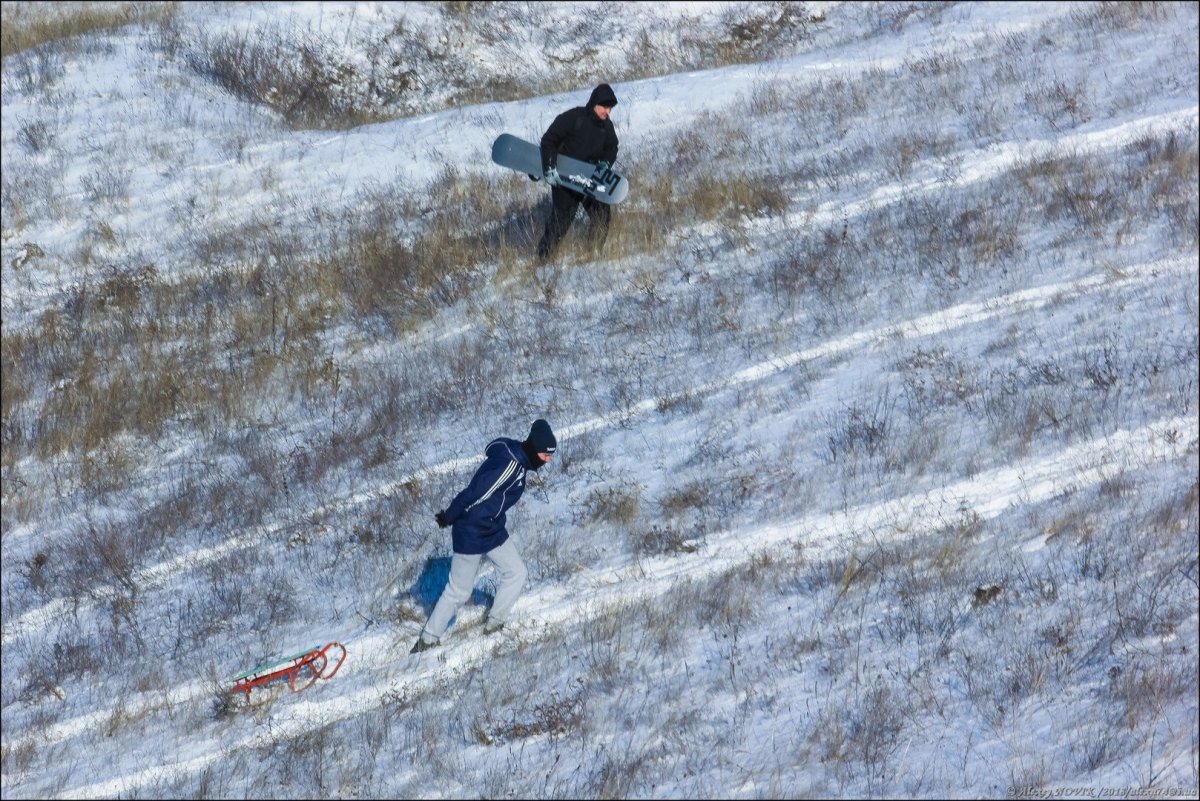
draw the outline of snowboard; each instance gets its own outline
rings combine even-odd
[[[618,204],[628,195],[629,181],[610,167],[603,171],[598,170],[596,165],[560,154],[557,160],[557,168],[562,185],[588,197],[607,204]],[[496,139],[492,147],[492,160],[497,164],[539,180],[543,176],[540,146],[506,133]]]

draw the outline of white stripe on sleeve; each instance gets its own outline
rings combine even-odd
[[[473,503],[463,511],[468,511],[478,505],[485,501],[494,494],[496,490],[506,482],[513,474],[518,465],[516,461],[512,461],[502,473],[496,481],[478,500]]]

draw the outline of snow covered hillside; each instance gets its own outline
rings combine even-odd
[[[118,797],[996,797],[1197,796],[1200,501],[1199,9],[1195,3],[448,3],[4,4],[2,171],[2,744],[0,786],[5,799]],[[451,539],[432,519],[470,479],[492,437],[523,437],[536,417],[550,419],[561,447],[508,519],[531,576],[506,631],[486,638],[479,625],[494,590],[488,572],[437,651],[407,653],[445,582]],[[603,249],[589,245],[582,216],[551,263],[532,258],[550,202],[546,187],[489,163],[490,143],[503,131],[531,140],[602,81],[614,86],[621,169],[633,185]],[[257,664],[333,641],[349,653],[337,675],[294,694],[283,683],[232,696],[233,676]]]

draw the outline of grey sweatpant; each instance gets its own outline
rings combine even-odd
[[[499,574],[499,581],[494,602],[488,616],[493,623],[504,623],[513,605],[524,587],[528,572],[511,538],[485,554],[470,555],[454,553],[451,562],[449,580],[424,628],[422,636],[426,639],[439,639],[462,604],[469,599],[484,556],[495,565]]]

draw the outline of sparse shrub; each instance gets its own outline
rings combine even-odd
[[[805,3],[783,2],[772,2],[753,6],[735,7],[726,12],[723,22],[728,36],[696,42],[698,47],[716,46],[721,49],[720,62],[725,63],[744,61],[778,53],[780,46],[802,41],[810,36],[809,27],[813,21]]]
[[[908,693],[895,693],[887,683],[879,678],[862,697],[861,705],[851,712],[849,724],[846,728],[846,741],[851,755],[863,764],[866,774],[868,787],[874,792],[881,787],[893,770],[891,762],[901,743],[901,737],[910,706]]]
[[[666,555],[683,566],[714,532],[794,522],[806,548],[806,522],[837,506],[871,505],[980,471],[1195,410],[1193,298],[1175,266],[1131,292],[1121,278],[1126,258],[1179,260],[1196,241],[1196,136],[1188,126],[1017,161],[995,158],[1030,131],[1136,117],[1154,97],[1142,85],[1153,81],[1182,103],[1195,45],[1178,35],[1174,54],[1102,81],[1046,73],[1067,54],[1086,64],[1095,43],[1171,15],[1195,27],[1190,7],[1112,4],[1071,11],[1089,26],[991,32],[973,40],[969,59],[947,51],[825,77],[760,74],[749,98],[638,138],[622,164],[637,181],[603,250],[572,241],[560,264],[536,265],[529,257],[544,215],[544,187],[446,164],[431,187],[381,182],[308,200],[285,195],[282,168],[255,164],[258,130],[237,120],[211,138],[189,126],[187,75],[168,115],[185,130],[149,156],[181,164],[201,152],[246,161],[252,184],[269,193],[252,218],[220,225],[224,187],[203,178],[165,219],[164,248],[179,225],[189,245],[169,266],[148,266],[126,215],[78,205],[125,204],[149,164],[68,164],[58,156],[71,45],[40,45],[5,60],[4,87],[56,112],[19,121],[4,179],[5,243],[30,242],[5,264],[3,405],[5,623],[55,600],[73,605],[52,652],[25,634],[6,646],[5,724],[39,735],[81,690],[163,692],[156,673],[113,671],[153,654],[172,677],[204,648],[257,653],[340,617],[361,588],[416,582],[420,554],[445,545],[429,507],[459,482],[415,473],[484,430],[536,408],[587,427],[528,488],[542,502],[525,530],[536,581],[588,582],[587,565]],[[1077,671],[1109,681],[1103,712],[1070,705],[1072,732],[1104,719],[1140,735],[1079,742],[1015,768],[1013,785],[1037,784],[1073,764],[1090,771],[1145,755],[1144,737],[1195,689],[1195,672],[1169,644],[1189,630],[1197,482],[1146,495],[1178,466],[1137,460],[1109,476],[985,521],[967,506],[899,545],[791,560],[772,549],[714,577],[673,583],[665,594],[599,594],[580,624],[557,622],[490,650],[487,681],[470,654],[457,693],[491,692],[487,724],[447,709],[444,681],[415,684],[360,654],[382,701],[324,729],[279,739],[274,696],[241,711],[189,697],[163,713],[184,734],[259,725],[266,750],[220,758],[211,769],[129,788],[147,796],[321,794],[399,797],[428,789],[378,770],[374,760],[416,752],[435,755],[423,772],[454,792],[566,797],[705,794],[713,773],[745,777],[761,795],[787,796],[801,774],[844,794],[919,794],[945,778],[899,759],[913,712],[953,715],[972,703],[985,727],[1017,729]],[[182,23],[163,24],[149,43],[298,126],[339,127],[420,107],[524,97],[590,84],[620,31],[587,14],[541,43],[518,4],[449,4],[420,9],[447,24],[389,30],[357,64],[324,55],[309,34],[257,32],[198,44]],[[609,79],[791,52],[817,22],[801,4],[762,4],[715,12],[726,36],[701,42],[696,18],[672,13],[674,30],[642,29],[634,61]],[[1106,268],[1114,279],[1094,305],[1076,304],[1072,289],[1033,314],[1019,311],[978,355],[973,321],[921,338],[890,361],[854,335],[1011,291]],[[140,706],[116,702],[74,722],[66,746],[5,745],[5,770],[39,772],[69,750],[160,728]],[[856,689],[816,709],[810,732],[778,733],[778,748],[747,769],[736,757],[798,685]],[[453,86],[482,48],[478,36],[556,51],[535,77],[507,72]],[[645,514],[646,489],[597,468],[619,441],[676,469]],[[869,14],[866,36],[940,20],[946,4],[843,5],[838,15]],[[843,380],[866,351],[896,389],[872,401]],[[765,366],[779,355],[779,371],[723,391],[705,372],[709,363]],[[519,745],[465,773],[455,747],[463,740]],[[595,681],[585,691],[546,695],[545,678],[581,668]],[[1150,301],[1174,317],[1153,343],[1136,343]],[[419,624],[425,613],[400,591],[381,616]],[[1072,623],[1088,601],[1113,612],[1097,635]],[[628,707],[647,680],[682,703]],[[76,218],[85,232],[65,247],[41,228]],[[1096,321],[1119,306],[1128,333],[1096,336]],[[1046,540],[1016,567],[1004,559],[1032,532]],[[493,109],[464,113],[467,124],[501,127],[506,115]],[[670,440],[638,442],[654,407]],[[864,467],[906,476],[848,488]],[[37,778],[32,793],[63,794],[69,778]],[[691,702],[736,688],[729,710]],[[44,275],[78,277],[76,284],[41,294]],[[883,118],[928,120],[927,128],[876,125]],[[878,532],[903,540],[906,522],[884,521]],[[1088,655],[1124,654],[1114,674]],[[1188,456],[1186,428],[1162,435]],[[755,626],[770,607],[794,621]],[[947,744],[970,770],[972,744]],[[829,393],[857,393],[830,414]]]
[[[940,544],[933,558],[933,564],[943,573],[962,566],[964,558],[970,549],[970,545],[984,530],[984,520],[972,509],[964,507],[958,510],[958,517],[945,525],[940,531]]]
[[[128,170],[107,168],[101,168],[91,173],[86,174],[80,178],[80,184],[87,198],[93,203],[103,204],[127,203],[129,196],[129,187],[131,175]]]
[[[603,522],[625,527],[631,526],[638,517],[640,508],[642,488],[638,485],[622,484],[621,485],[596,488],[583,500],[582,505],[587,523]]]
[[[859,241],[855,230],[844,224],[837,224],[815,232],[808,236],[791,239],[770,267],[770,284],[773,290],[798,300],[811,291],[824,301],[821,312],[829,315],[834,324],[840,323],[843,306],[853,305],[851,299],[860,290],[853,278],[860,268],[865,244]]]
[[[1039,114],[1056,130],[1075,127],[1091,118],[1090,105],[1087,87],[1079,80],[1069,82],[1061,78],[1055,78],[1049,86],[1036,87],[1027,92],[1025,98],[1026,103]]]
[[[674,526],[666,526],[652,525],[649,529],[636,531],[630,535],[630,548],[635,556],[650,555],[659,555],[669,553],[692,553],[698,550],[699,543],[703,538],[702,533],[698,535],[695,531],[689,534]]]
[[[57,132],[53,130],[45,119],[38,119],[21,125],[18,135],[18,142],[32,154],[43,153],[53,148],[57,138]]]
[[[570,734],[579,728],[586,711],[586,698],[582,690],[564,697],[554,692],[547,701],[534,705],[532,711],[523,719],[519,719],[515,712],[511,721],[497,727],[492,737],[479,730],[485,736],[487,744],[491,744],[491,739],[498,738],[507,740],[522,739],[546,735],[552,744],[560,737]]]
[[[36,742],[27,739],[13,745],[6,744],[0,752],[0,764],[6,773],[13,775],[20,775],[26,772],[34,762],[40,750],[39,746]]]
[[[1133,2],[1123,1],[1083,6],[1072,9],[1072,18],[1079,26],[1100,34],[1124,31],[1138,26],[1144,22],[1167,19],[1171,12],[1171,4],[1160,2]]]
[[[856,456],[876,457],[885,455],[889,442],[893,404],[885,393],[876,402],[873,407],[868,408],[852,403],[840,417],[828,420],[830,431],[826,438],[830,457],[833,462],[845,461]]]
[[[292,127],[344,129],[387,118],[375,104],[381,100],[384,107],[419,87],[418,77],[411,70],[387,64],[387,54],[381,49],[375,50],[364,75],[356,64],[332,62],[325,56],[319,40],[309,41],[294,31],[288,36],[268,30],[258,30],[253,33],[227,34],[202,38],[185,52],[185,61],[197,74],[210,78],[238,97],[275,109]]]
[[[598,690],[613,686],[620,676],[625,662],[629,639],[635,634],[628,626],[631,604],[617,604],[601,608],[589,618],[583,637],[580,656],[582,662],[596,679]]]
[[[874,9],[872,13],[876,16],[878,29],[899,33],[912,24],[933,22],[941,18],[955,3],[941,0],[939,2],[925,3],[904,2],[888,4]]]
[[[986,605],[999,596],[1003,589],[1002,585],[979,586],[974,590],[972,598],[972,607],[978,609]]]
[[[5,59],[3,75],[5,86],[28,96],[39,94],[48,97],[53,96],[59,81],[66,72],[65,58],[61,48],[55,47],[42,47],[32,51],[16,54],[12,60]],[[17,4],[9,3],[0,7],[7,9]],[[3,28],[6,35],[9,27],[6,23]]]
[[[702,510],[711,502],[711,483],[703,480],[696,480],[670,489],[659,501],[659,506],[665,516],[671,518],[678,516],[682,516]]]
[[[1196,670],[1179,670],[1177,666],[1164,659],[1155,659],[1148,654],[1135,658],[1124,665],[1114,665],[1108,672],[1108,694],[1114,704],[1112,722],[1132,731],[1144,728],[1159,721],[1172,700],[1187,696],[1195,686]]]
[[[912,354],[898,361],[895,367],[903,378],[905,404],[909,415],[917,420],[922,420],[929,416],[945,410],[947,406],[965,405],[969,410],[973,400],[981,390],[981,377],[967,364],[955,357],[944,346],[928,351],[919,346]]]
[[[693,607],[694,618],[703,626],[727,627],[734,628],[748,624],[759,611],[757,581],[748,578],[744,567],[738,566],[726,571],[707,583]]]
[[[597,797],[610,798],[623,798],[632,796],[636,788],[642,785],[646,774],[654,770],[664,756],[660,753],[648,753],[629,740],[624,740],[618,748],[606,749],[594,760],[587,763],[588,773],[585,786],[595,790]],[[660,745],[655,751],[663,750]]]
[[[35,699],[51,697],[63,700],[66,696],[62,686],[73,678],[90,674],[104,667],[102,656],[95,647],[96,643],[90,640],[77,631],[71,631],[69,627],[62,627],[55,636],[51,636],[28,655],[24,678],[26,683],[23,695]]]

